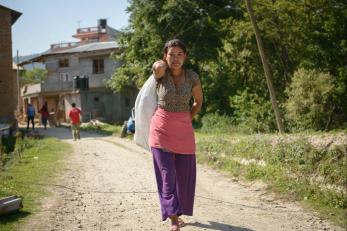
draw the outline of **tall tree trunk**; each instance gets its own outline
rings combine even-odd
[[[245,0],[247,8],[248,13],[255,33],[257,43],[259,52],[263,66],[270,95],[270,98],[275,115],[278,129],[280,133],[284,133],[284,127],[281,115],[278,106],[275,93],[272,82],[272,79],[269,66],[268,64],[268,60],[264,51],[263,45],[258,27],[257,26],[252,7],[251,0]]]

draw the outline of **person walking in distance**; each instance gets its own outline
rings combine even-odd
[[[72,134],[74,140],[76,141],[76,139],[80,139],[80,126],[81,120],[80,118],[82,113],[80,109],[76,108],[76,104],[74,103],[72,103],[72,108],[69,112],[69,116],[71,124]]]
[[[163,50],[163,60],[159,60],[154,63],[152,67],[154,77],[157,81],[157,87],[158,105],[152,118],[150,126],[149,143],[153,156],[153,160],[161,208],[162,220],[170,218],[171,222],[170,231],[179,231],[184,225],[184,221],[178,217],[184,215],[193,216],[193,210],[195,191],[196,177],[195,139],[192,124],[192,120],[196,114],[200,111],[203,99],[203,95],[201,85],[198,74],[191,70],[184,69],[183,66],[187,56],[186,48],[182,41],[174,38],[166,43]],[[195,101],[190,105],[191,98]]]
[[[29,124],[31,121],[32,127],[33,131],[34,129],[34,123],[35,113],[36,115],[35,109],[33,105],[29,103],[27,107],[27,129],[29,129]]]
[[[45,130],[47,126],[47,121],[49,117],[49,114],[47,106],[47,102],[45,102],[45,103],[42,107],[39,112],[41,115],[41,121],[44,127]]]

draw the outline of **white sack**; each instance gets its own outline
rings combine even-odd
[[[142,87],[140,91],[137,96],[135,103],[135,129],[134,140],[137,145],[145,149],[150,152],[151,151],[148,143],[149,135],[149,129],[151,121],[152,116],[157,106],[157,95],[156,90],[157,82],[153,75],[151,75]]]

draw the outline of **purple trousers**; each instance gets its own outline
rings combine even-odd
[[[193,216],[193,211],[196,181],[196,162],[195,155],[180,154],[164,151],[161,149],[152,147],[154,167],[158,190],[163,221],[173,215],[186,215]]]

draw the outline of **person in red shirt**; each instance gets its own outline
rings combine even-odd
[[[49,119],[49,114],[47,106],[47,102],[45,102],[45,103],[42,107],[39,112],[41,115],[41,120],[44,127],[44,129],[46,129],[47,123],[48,117]]]
[[[70,122],[71,120],[72,135],[74,140],[76,141],[76,139],[80,139],[80,126],[81,120],[80,118],[82,113],[80,109],[76,108],[76,104],[74,103],[72,103],[72,108],[69,112]]]

